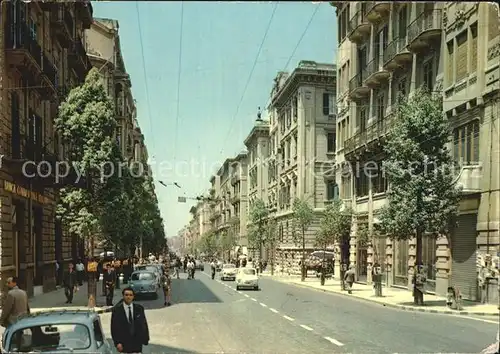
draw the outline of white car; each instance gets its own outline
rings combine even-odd
[[[234,280],[236,279],[237,269],[235,265],[233,264],[224,264],[222,267],[220,274],[220,277],[222,281],[229,280]]]
[[[236,276],[236,290],[239,290],[243,288],[250,288],[255,290],[259,290],[259,281],[256,269],[254,268],[240,268]]]

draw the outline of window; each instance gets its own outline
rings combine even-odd
[[[326,185],[327,189],[327,200],[332,200],[339,199],[339,188],[335,181],[328,181]]]
[[[453,153],[455,161],[461,164],[468,165],[473,165],[479,163],[479,120],[474,120],[474,121],[462,126],[455,128],[453,132]]]
[[[456,81],[460,81],[467,77],[468,73],[467,62],[468,59],[467,54],[467,31],[463,31],[463,32],[459,34],[456,38],[457,51],[456,52],[456,60],[455,64],[456,70]]]
[[[387,185],[388,183],[383,170],[383,162],[378,162],[377,164],[377,168],[374,172],[373,169],[370,173],[372,177],[372,190],[374,194],[380,193],[384,193],[387,189]]]
[[[429,92],[433,91],[434,79],[435,79],[434,75],[433,66],[433,59],[429,59],[431,60],[426,61],[423,66],[423,85]]]
[[[489,32],[488,30],[489,35],[488,36],[489,40],[491,40],[497,37],[500,33],[500,27],[499,29],[500,20],[496,5],[494,4],[489,4],[489,13],[488,26]]]
[[[30,18],[29,23],[29,25],[30,35],[32,39],[37,40],[37,25],[36,21],[32,18]]]
[[[448,86],[449,86],[454,83],[454,77],[453,73],[454,69],[454,45],[453,40],[452,40],[447,43],[447,63],[448,61],[446,68],[446,81]]]
[[[358,114],[358,125],[361,133],[362,132],[366,130],[367,122],[367,110],[365,106],[363,106],[359,109]]]
[[[407,279],[408,271],[408,240],[397,240],[396,243],[396,257],[395,277],[394,282],[396,285],[407,286],[408,278]]]
[[[368,195],[369,183],[369,178],[367,174],[365,173],[364,168],[360,167],[357,174],[356,181],[356,195],[358,198],[363,197]]]
[[[407,92],[408,94],[407,87],[407,79],[405,76],[398,81],[398,86],[397,84],[398,91],[396,94],[397,100],[398,102],[403,99],[407,97]]]
[[[385,100],[384,93],[380,93],[377,98],[377,105],[376,109],[377,115],[377,119],[378,121],[382,121],[385,115]]]
[[[341,12],[338,18],[338,24],[339,22],[338,31],[338,41],[339,43],[346,37],[348,29],[349,20],[350,12],[350,7],[348,3]]]
[[[323,94],[323,114],[328,116],[332,115],[332,116],[336,114],[335,97],[335,95],[326,92],[324,93]]]
[[[335,151],[336,133],[327,133],[327,151],[328,153],[335,152]]]
[[[477,37],[477,23],[471,25],[470,29],[471,39],[471,55],[470,62],[471,66],[469,72],[474,73],[472,72],[476,72],[477,68],[477,59],[478,61],[477,52],[478,48]]]

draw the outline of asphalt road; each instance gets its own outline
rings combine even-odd
[[[138,301],[146,307],[151,337],[150,345],[144,349],[144,353],[280,353],[420,353],[443,352],[477,353],[494,341],[498,328],[497,324],[452,316],[406,312],[337,295],[324,293],[283,283],[267,278],[260,278],[261,291],[236,291],[234,282],[222,282],[217,279],[212,281],[208,275],[197,271],[195,280],[187,280],[184,273],[181,280],[173,280],[173,306],[164,308],[162,299]],[[109,337],[110,314],[103,314],[102,319],[104,328]]]

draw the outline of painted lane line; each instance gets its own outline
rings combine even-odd
[[[259,304],[263,307],[267,307],[267,305],[263,303],[261,303]]]
[[[302,324],[299,326],[309,331],[313,331],[313,329],[312,328]]]
[[[252,301],[256,302],[258,301],[254,298],[251,298]]]
[[[283,317],[288,320],[291,321],[295,321],[295,319],[285,315]]]
[[[273,308],[269,308],[269,310],[275,313],[279,313],[278,312],[277,310]]]
[[[243,294],[245,297],[249,298],[251,297],[247,294]]]
[[[243,295],[244,294],[240,291],[237,291],[238,293]]]
[[[340,346],[344,346],[344,344],[333,338],[327,336],[323,338],[335,345]]]

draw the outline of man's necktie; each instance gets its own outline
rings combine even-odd
[[[132,314],[131,307],[129,304],[128,309],[128,317],[129,323],[132,327],[133,323],[133,319]]]

